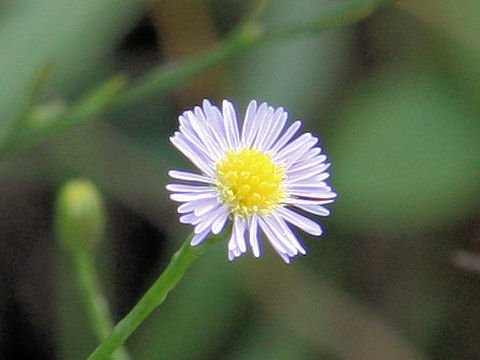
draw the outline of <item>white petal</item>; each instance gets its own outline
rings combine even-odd
[[[303,156],[301,162],[297,162],[287,170],[288,175],[292,175],[296,174],[300,172],[307,171],[318,173],[325,171],[330,165],[331,164],[325,163],[324,164],[324,159],[318,157],[315,159],[311,159],[305,162]]]
[[[273,214],[268,217],[268,221],[273,232],[277,239],[283,246],[289,250],[288,255],[290,256],[294,256],[298,255],[299,251],[302,253],[306,253],[306,250],[300,244],[291,230],[285,223],[282,218],[277,215]]]
[[[262,120],[256,137],[254,142],[253,147],[259,150],[264,150],[264,143],[266,139],[270,136],[270,130],[272,123],[273,115],[274,111],[272,107],[268,107]]]
[[[294,225],[300,229],[312,235],[316,236],[320,236],[323,232],[320,225],[314,221],[304,216],[289,209],[285,208],[277,209],[277,213],[284,219],[288,222]]]
[[[305,161],[309,161],[311,159],[318,157],[325,157],[325,161],[327,158],[327,156],[325,155],[318,155],[321,153],[322,149],[321,147],[315,147],[311,149],[302,157],[301,162]]]
[[[319,205],[301,204],[295,204],[295,206],[303,210],[319,216],[328,216],[332,213],[331,212],[330,210],[324,207]],[[330,200],[331,203],[334,200]]]
[[[252,120],[252,122],[248,136],[246,136],[245,144],[250,148],[253,144],[256,138],[261,125],[263,119],[264,119],[266,111],[268,107],[268,104],[264,102],[259,107]]]
[[[239,250],[244,254],[247,250],[245,235],[246,223],[243,219],[239,217],[235,217],[233,226],[233,230],[232,234],[235,238],[235,241]]]
[[[169,176],[176,179],[190,181],[194,181],[212,184],[216,182],[213,179],[206,176],[181,170],[170,170],[168,173]]]
[[[191,145],[186,143],[184,140],[177,136],[174,136],[169,139],[175,147],[176,146],[178,150],[184,154],[194,165],[206,174],[213,178],[214,172],[211,166],[200,151],[193,149]]]
[[[296,164],[299,159],[301,159],[308,150],[318,142],[318,138],[314,137],[313,137],[307,142],[306,142],[287,154],[287,153],[278,161],[283,167],[287,169],[287,172],[291,167],[291,166]]]
[[[294,198],[297,196],[302,198],[322,200],[335,198],[338,195],[332,191],[331,187],[327,186],[325,182],[320,182],[318,183],[305,184],[301,183],[287,184],[286,189],[287,194],[295,196],[291,197]]]
[[[179,219],[180,223],[187,224],[196,225],[200,220],[197,216],[192,213],[191,213],[180,216]]]
[[[249,232],[249,242],[253,253],[256,258],[257,256],[257,258],[261,256],[261,250],[260,243],[258,237],[258,219],[257,215],[254,214],[250,219],[248,228]]]
[[[264,218],[263,217],[259,219],[259,223],[262,230],[265,234],[267,238],[276,251],[280,254],[285,254],[291,256],[297,255],[297,251],[290,244],[286,244],[282,241],[278,237],[276,233],[272,228],[276,225],[270,221],[268,217]]]
[[[218,234],[222,231],[224,227],[227,222],[229,214],[228,213],[226,209],[223,210],[225,210],[224,213],[219,216],[213,223],[211,227],[213,234]]]
[[[288,242],[296,249],[302,254],[306,254],[308,252],[307,251],[301,243],[297,236],[295,235],[291,229],[282,218],[278,215],[274,213],[272,215],[273,219],[276,223],[279,229],[280,234],[283,235],[284,241],[284,242]]]
[[[270,151],[274,153],[277,153],[295,134],[300,128],[302,123],[300,122],[302,121],[295,121],[286,131],[280,138],[273,146]]]
[[[196,246],[198,245],[205,240],[205,239],[210,232],[208,229],[203,232],[194,235],[191,240],[190,243],[191,246]]]
[[[311,198],[297,198],[293,197],[287,198],[283,201],[287,204],[294,205],[294,206],[301,205],[319,205],[331,203],[333,200],[328,199],[327,195],[323,194],[322,197],[324,198],[314,199],[316,198],[309,199]],[[338,195],[334,193],[331,194],[333,195],[328,194],[332,199]]]
[[[216,191],[209,191],[211,192],[197,193],[178,193],[170,194],[170,199],[180,202],[185,202],[189,201],[196,200],[211,198],[216,198],[218,195]]]
[[[178,206],[177,211],[180,213],[187,213],[192,212],[197,209],[206,206],[214,206],[217,204],[219,204],[217,199],[215,198],[209,198],[207,199],[202,199],[186,202]]]
[[[215,136],[213,134],[213,130],[210,126],[201,108],[197,106],[194,110],[195,110],[195,121],[192,121],[192,125],[195,130],[199,136],[203,141],[215,159],[219,159],[222,154],[221,147]]]
[[[200,185],[176,184],[168,184],[166,187],[167,190],[174,192],[207,192],[213,189],[210,186]]]
[[[308,180],[308,182],[313,182],[314,177],[316,182],[324,180],[329,177],[329,173],[322,173],[330,167],[330,164],[324,164],[315,168],[308,168],[298,171],[291,173],[287,173],[287,177],[286,182],[295,185],[296,183],[303,182]]]
[[[226,131],[227,142],[230,149],[237,149],[239,145],[239,134],[238,123],[235,110],[233,104],[227,100],[223,100],[222,106],[224,122]]]
[[[219,207],[219,204],[217,200],[215,198],[215,201],[213,201],[200,205],[202,206],[197,206],[193,211],[196,216],[200,217],[209,212],[214,211]]]
[[[179,132],[174,135],[181,139],[188,145],[198,154],[202,154],[203,157],[210,162],[212,162],[214,158],[211,156],[211,152],[201,139],[199,138],[194,129],[191,129],[190,123],[188,127],[180,125],[179,128]]]
[[[304,152],[308,151],[313,145],[312,143],[317,143],[318,139],[308,132],[303,134],[287,145],[282,149],[274,156],[274,160],[281,159],[287,156],[291,156],[293,154],[297,151],[300,150]]]
[[[290,195],[299,196],[303,198],[312,199],[326,199],[332,196],[332,193],[327,190],[329,189],[325,188],[314,189],[312,188],[300,188],[294,187],[296,188],[289,188],[286,192]]]
[[[288,113],[283,110],[284,109],[280,107],[275,111],[273,119],[272,128],[271,126],[270,134],[267,138],[264,144],[264,150],[269,150],[270,148],[274,143],[277,139],[284,127],[286,123],[286,121],[288,117]]]
[[[304,174],[301,176],[291,178],[287,176],[283,183],[286,188],[293,187],[301,187],[312,186],[317,188],[322,187],[331,191],[331,188],[322,180],[331,175],[327,174],[325,177],[324,173],[317,174],[313,173],[314,174]]]
[[[241,255],[242,255],[246,252],[240,250],[237,240],[236,236],[232,230],[232,233],[228,242],[228,260],[232,261],[233,260]]]
[[[218,107],[212,105],[208,100],[203,100],[203,106],[204,112],[212,131],[212,134],[224,152],[227,148],[228,150],[228,146],[226,138],[226,133],[223,118],[221,113]]]
[[[212,224],[217,218],[222,216],[225,212],[222,206],[209,212],[207,212],[200,217],[200,222],[195,227],[194,232],[196,233],[200,233],[207,229],[211,229]]]
[[[285,263],[289,264],[291,263],[291,259],[288,255],[279,253],[279,255],[285,262]]]
[[[242,145],[247,145],[249,146],[251,144],[247,144],[247,140],[250,136],[252,127],[253,120],[256,113],[257,107],[257,101],[253,100],[249,102],[246,112],[245,118],[243,124],[242,130],[241,141]]]

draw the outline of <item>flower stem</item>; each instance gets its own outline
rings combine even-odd
[[[73,257],[73,261],[78,278],[82,297],[87,311],[87,315],[94,332],[99,341],[105,340],[113,329],[113,322],[111,318],[109,306],[107,301],[101,290],[96,269],[91,256],[85,252],[78,252]],[[122,347],[112,354],[112,359],[117,360],[129,360],[130,356],[125,349]]]
[[[209,243],[217,238],[213,237],[194,247],[190,246],[190,236],[182,246],[173,256],[168,266],[160,276],[125,318],[116,325],[112,332],[97,348],[88,358],[88,360],[99,360],[106,359],[120,346],[125,342],[150,313],[164,301],[169,293],[183,276],[186,271],[194,261],[202,255]]]

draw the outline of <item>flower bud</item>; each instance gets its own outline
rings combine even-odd
[[[55,220],[57,239],[67,250],[72,252],[85,251],[89,252],[94,250],[95,246],[103,237],[105,225],[105,219],[103,199],[94,184],[87,180],[81,179],[68,181],[61,189],[57,198]]]

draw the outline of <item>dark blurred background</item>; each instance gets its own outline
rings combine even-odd
[[[480,1],[406,0],[383,6],[362,23],[314,35],[300,35],[264,44],[175,88],[173,92],[161,94],[67,130],[34,147],[0,159],[0,359],[85,359],[97,344],[88,325],[68,258],[57,246],[53,235],[54,199],[61,184],[74,177],[86,177],[95,183],[107,200],[108,233],[96,260],[117,321],[124,316],[158,275],[189,232],[188,226],[178,226],[175,208],[165,191],[167,169],[190,167],[168,142],[168,136],[175,130],[177,115],[208,97],[218,104],[224,97],[234,100],[242,117],[247,101],[255,99],[287,108],[291,120],[303,119],[305,128],[318,134],[333,165],[331,183],[339,194],[332,217],[320,220],[327,232],[322,238],[303,237],[310,254],[287,266],[266,245],[264,258],[257,260],[249,254],[231,264],[226,258],[226,243],[215,243],[193,267],[161,308],[155,311],[126,344],[134,359],[320,359],[331,360],[422,359],[471,360],[480,358],[480,289],[479,256],[480,102]],[[69,104],[112,74],[123,72],[135,79],[153,67],[198,54],[218,42],[242,20],[252,3],[238,0],[127,1],[102,0],[3,0],[0,5],[0,141],[7,135],[29,81],[46,61],[53,61],[54,70],[43,95],[45,102],[58,99]],[[341,0],[271,0],[260,19],[265,29],[319,19],[326,10],[343,4]]]

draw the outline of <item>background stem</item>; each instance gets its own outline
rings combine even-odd
[[[79,252],[74,255],[73,260],[80,287],[80,292],[87,311],[87,315],[93,330],[99,341],[106,339],[111,332],[114,326],[111,315],[108,303],[101,289],[96,269],[91,256],[83,252]],[[121,347],[111,355],[113,360],[129,360],[130,357],[125,348]]]

